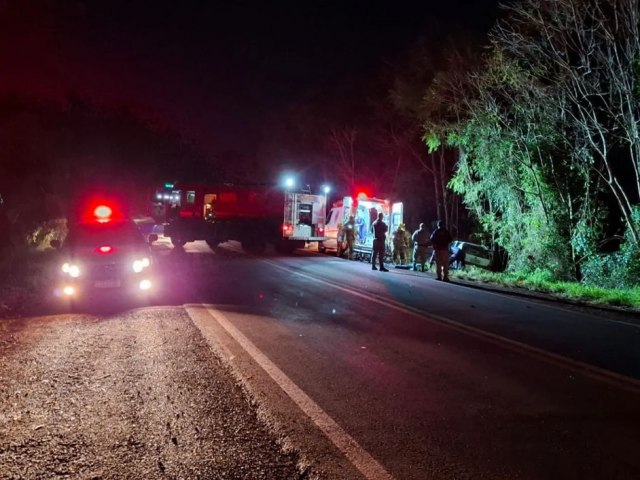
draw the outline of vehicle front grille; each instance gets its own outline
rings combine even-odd
[[[91,275],[92,279],[96,280],[119,279],[123,276],[124,272],[124,264],[119,264],[110,263],[108,264],[104,264],[94,265],[91,269]]]

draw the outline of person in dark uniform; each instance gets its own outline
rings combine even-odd
[[[438,223],[438,227],[431,235],[430,240],[434,249],[436,257],[436,275],[437,280],[449,281],[449,259],[450,251],[449,247],[452,240],[452,236],[445,226],[444,221],[440,220]]]
[[[418,271],[418,264],[423,273],[425,270],[425,264],[427,260],[427,251],[429,239],[429,233],[424,224],[420,222],[419,229],[414,232],[412,236],[412,240],[414,245],[413,258],[413,271]]]
[[[376,255],[379,259],[380,271],[385,272],[389,272],[384,266],[386,235],[388,230],[388,226],[383,220],[384,216],[383,213],[379,213],[377,220],[373,222],[371,227],[374,234],[372,258],[372,270],[379,270],[376,267]]]

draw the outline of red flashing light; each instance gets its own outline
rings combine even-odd
[[[124,212],[119,203],[101,198],[90,201],[81,207],[79,220],[85,223],[109,223],[109,222],[126,218]]]
[[[369,197],[367,193],[363,191],[362,191],[358,193],[356,197],[357,199],[362,200],[367,199]]]
[[[113,253],[115,249],[111,246],[107,245],[104,245],[97,248],[96,249],[97,252],[101,254],[108,254]]]
[[[112,210],[109,206],[105,205],[98,205],[94,210],[94,215],[97,219],[101,220],[105,220],[109,219],[112,215],[113,211]]]

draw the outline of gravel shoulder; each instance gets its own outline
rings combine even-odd
[[[283,452],[279,441],[257,417],[256,409],[227,368],[212,353],[207,343],[181,308],[156,308],[129,312],[115,317],[99,318],[79,315],[29,319],[7,320],[0,322],[0,448],[0,479],[37,479],[60,478],[101,479],[121,478],[140,479],[188,478],[227,479],[308,479],[311,473],[298,470],[299,458],[295,452]]]

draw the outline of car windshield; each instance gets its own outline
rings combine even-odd
[[[68,246],[74,247],[93,246],[105,243],[118,245],[127,244],[132,245],[144,244],[144,239],[135,224],[128,222],[109,222],[107,223],[92,223],[80,224],[71,229],[65,243]]]

